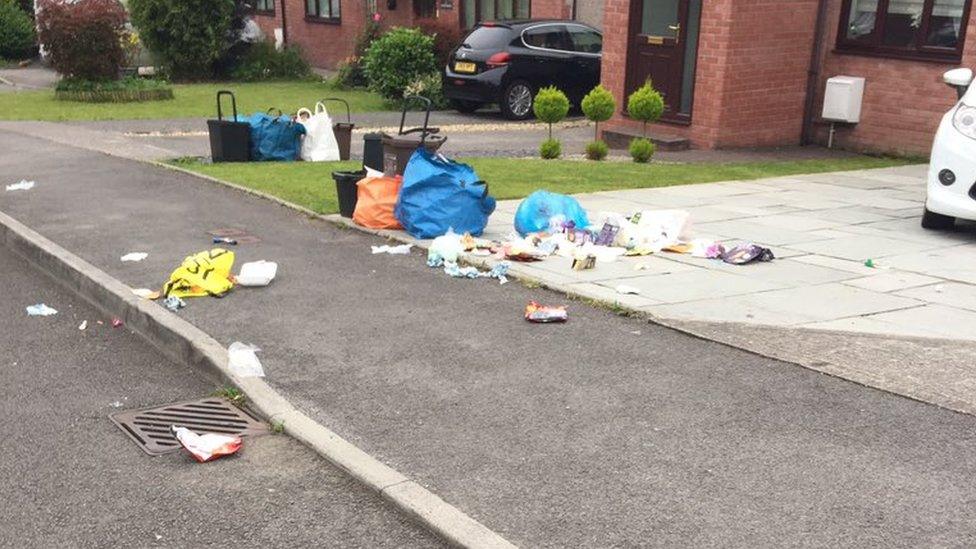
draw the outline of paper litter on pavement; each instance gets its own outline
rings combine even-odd
[[[38,304],[26,307],[27,313],[31,316],[49,316],[57,314],[59,312],[55,309],[50,307],[43,303]]]
[[[229,367],[232,373],[240,377],[265,377],[265,373],[261,364],[255,353],[260,351],[259,347],[239,342],[234,342],[228,347]]]
[[[29,190],[36,186],[34,181],[21,180],[19,183],[7,185],[6,187],[6,191]]]
[[[150,254],[143,252],[132,252],[124,255],[119,259],[123,262],[138,262],[144,260]]]
[[[392,246],[387,245],[377,246],[371,246],[372,254],[380,254],[384,253],[392,255],[407,255],[411,252],[412,244],[402,244],[404,245]]]

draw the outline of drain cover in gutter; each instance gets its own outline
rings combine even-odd
[[[180,446],[170,431],[171,425],[181,425],[199,434],[210,433],[233,435],[253,435],[266,434],[268,430],[265,424],[223,398],[207,398],[198,400],[141,410],[119,412],[109,415],[110,419],[142,449],[149,455],[160,455],[178,450]]]

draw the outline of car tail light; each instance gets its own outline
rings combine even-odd
[[[511,59],[511,54],[507,52],[499,52],[490,56],[486,62],[486,65],[490,67],[498,67],[507,65]]]

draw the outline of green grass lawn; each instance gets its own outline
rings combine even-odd
[[[461,159],[474,167],[480,177],[488,183],[491,194],[499,199],[521,198],[539,189],[569,194],[608,190],[659,187],[684,184],[734,180],[747,180],[788,175],[885,167],[915,163],[905,159],[857,156],[837,159],[717,164],[654,164],[642,165],[626,162],[587,162],[560,160],[551,161],[526,159],[482,158]],[[207,164],[197,161],[175,161],[176,165],[220,179],[261,191],[321,213],[337,212],[337,198],[331,172],[335,170],[357,170],[361,164],[357,161],[329,163],[245,163]]]
[[[289,114],[302,106],[312,108],[317,100],[326,97],[340,97],[348,101],[353,112],[384,110],[384,100],[376,94],[357,90],[337,90],[322,82],[297,81],[292,82],[174,84],[174,100],[133,103],[102,103],[98,104],[55,100],[53,91],[48,90],[0,94],[0,120],[44,120],[48,121],[85,120],[160,119],[194,117],[216,117],[215,95],[218,90],[227,89],[235,93],[239,113],[247,114],[275,107]],[[226,109],[230,110],[229,101],[225,100]]]

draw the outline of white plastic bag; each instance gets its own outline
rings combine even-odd
[[[236,278],[237,284],[244,286],[266,286],[275,278],[278,266],[277,263],[262,260],[260,261],[244,263],[241,268],[240,272]]]
[[[298,111],[299,121],[305,126],[306,134],[303,140],[301,150],[301,160],[316,162],[341,160],[338,145],[333,128],[333,122],[323,103],[319,102],[315,106],[315,113],[303,108]],[[303,119],[303,114],[308,117]]]
[[[257,346],[235,342],[228,347],[229,367],[230,371],[240,377],[264,377],[265,375],[263,368],[255,353],[261,350]]]
[[[240,437],[213,433],[200,435],[182,426],[172,425],[171,431],[177,440],[191,455],[197,461],[203,463],[223,456],[232,454],[238,451],[243,443]]]
[[[439,267],[447,263],[455,263],[460,255],[464,250],[460,235],[455,233],[450,228],[447,233],[434,239],[433,240],[428,250],[428,259],[427,264],[431,267]]]

